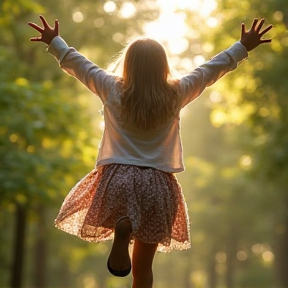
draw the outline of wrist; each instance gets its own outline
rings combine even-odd
[[[248,52],[252,50],[254,48],[250,48],[252,47],[246,43],[245,42],[240,40],[240,43],[244,46],[247,51]]]
[[[58,34],[52,33],[54,34],[50,33],[46,33],[48,34],[44,35],[44,38],[42,35],[42,41],[46,43],[47,45],[51,45],[50,44],[55,37],[59,36]]]
[[[245,48],[247,52],[251,51],[249,50],[248,49],[245,44],[246,43],[242,43],[244,42],[240,40],[239,43]]]

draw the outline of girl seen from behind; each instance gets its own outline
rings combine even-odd
[[[180,112],[182,108],[197,98],[205,88],[211,85],[228,72],[236,68],[241,61],[248,57],[248,53],[259,45],[271,42],[271,39],[261,39],[272,27],[272,24],[263,30],[264,20],[254,19],[251,28],[247,31],[242,23],[241,38],[236,43],[190,73],[178,79],[171,79],[166,53],[162,45],[153,39],[145,38],[136,40],[128,45],[122,57],[122,63],[119,75],[111,74],[100,68],[68,45],[59,35],[59,24],[56,19],[54,27],[50,27],[44,17],[40,16],[43,27],[29,22],[30,26],[40,32],[41,36],[31,38],[31,41],[39,41],[47,44],[49,53],[54,56],[63,70],[80,81],[96,95],[100,98],[103,104],[105,127],[95,168],[74,186],[65,199],[55,221],[56,227],[66,232],[77,236],[84,240],[95,242],[114,239],[112,247],[106,266],[113,275],[122,277],[128,275],[132,267],[133,280],[132,288],[152,288],[153,284],[152,262],[156,251],[168,252],[174,249],[181,250],[190,248],[190,230],[187,209],[184,196],[175,174],[184,170],[180,132]],[[128,247],[131,240],[134,242],[132,260],[129,255]]]

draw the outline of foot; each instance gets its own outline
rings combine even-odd
[[[110,254],[107,262],[107,266],[110,273],[116,276],[121,277],[125,277],[130,273],[131,269],[131,263],[128,249],[131,235],[132,231],[132,226],[129,217],[121,217],[117,222],[115,226],[114,240]]]

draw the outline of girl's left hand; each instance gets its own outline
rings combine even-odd
[[[254,49],[261,44],[265,43],[269,43],[273,40],[271,39],[262,39],[262,35],[263,37],[267,32],[273,28],[273,25],[270,25],[262,31],[261,30],[265,21],[265,19],[257,20],[259,19],[254,19],[254,20],[250,29],[251,30],[246,31],[246,28],[244,23],[242,23],[241,36],[240,42],[244,45],[247,51],[250,51]]]
[[[43,16],[40,16],[40,19],[43,25],[43,28],[34,23],[29,22],[28,25],[36,30],[41,33],[41,36],[39,37],[34,37],[30,38],[30,41],[44,42],[45,43],[48,45],[50,44],[53,38],[59,35],[59,24],[58,20],[55,20],[55,22],[54,27],[50,27],[46,20]]]

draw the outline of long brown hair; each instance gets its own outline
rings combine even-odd
[[[172,116],[177,117],[178,97],[177,81],[168,81],[168,76],[171,75],[167,59],[166,53],[162,45],[156,41],[148,38],[144,38],[137,40],[130,44],[125,54],[123,70],[123,81],[124,94],[122,98],[122,116],[125,121],[132,121],[137,128],[147,130],[154,128],[159,124],[163,123]]]

